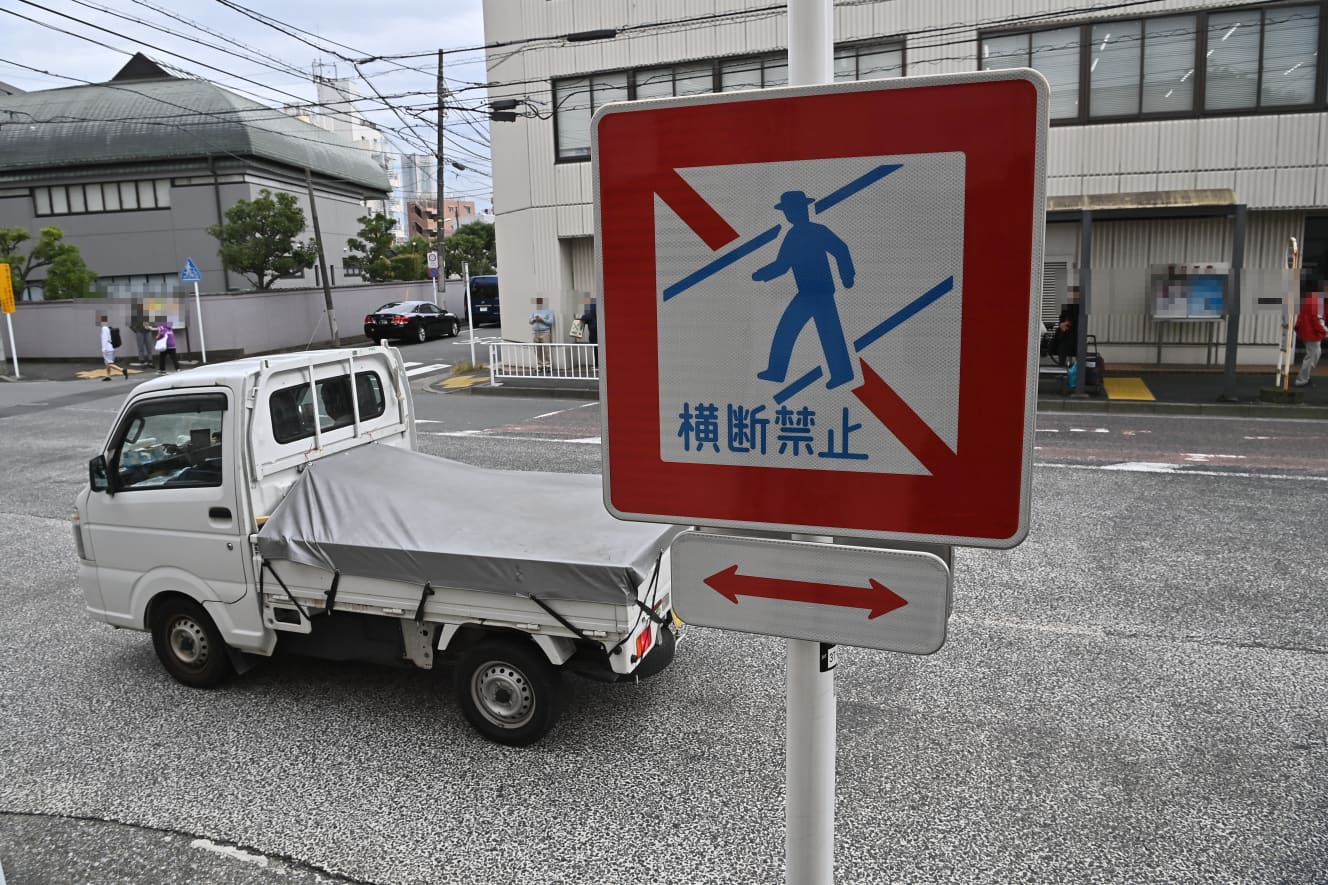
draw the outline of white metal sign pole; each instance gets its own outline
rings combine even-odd
[[[466,302],[466,315],[469,328],[470,348],[470,362],[473,370],[475,366],[475,323],[471,295],[468,262],[463,262],[463,283]]]
[[[6,311],[5,316],[11,354],[14,370],[14,376],[16,380],[21,378],[14,337],[12,326],[12,314]],[[2,356],[2,349],[0,349],[0,356]]]
[[[833,881],[833,865],[836,735],[836,710],[833,666],[822,666],[821,643],[787,638],[786,667],[786,882],[790,885],[830,885]],[[829,84],[832,80],[833,11],[832,0],[788,0],[788,55],[790,86]],[[794,536],[798,540],[830,542],[830,538],[818,536]]]
[[[203,322],[201,312],[201,303],[199,287],[199,283],[196,279],[193,284],[196,303],[196,314],[198,318],[198,326],[200,338],[200,346],[202,362],[207,364],[207,357]]]

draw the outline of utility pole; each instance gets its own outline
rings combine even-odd
[[[436,285],[441,287],[445,297],[446,267],[444,245],[445,236],[444,185],[444,125],[446,88],[444,78],[444,50],[439,48],[437,59],[437,81],[436,152],[437,250],[439,257],[438,275]]]
[[[338,330],[329,280],[329,269],[325,259],[325,254],[317,212],[315,195],[312,184],[311,170],[306,166],[306,181],[319,265],[319,274],[321,278],[333,347],[340,347]]]

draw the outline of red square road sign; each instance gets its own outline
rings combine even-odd
[[[600,277],[606,506],[622,518],[986,546],[1014,546],[1027,532],[1036,387],[1036,312],[1040,291],[1045,194],[1046,82],[1032,71],[1004,71],[705,96],[609,106],[596,115],[593,137],[597,258]]]

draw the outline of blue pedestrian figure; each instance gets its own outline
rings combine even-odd
[[[811,222],[807,208],[814,200],[801,191],[786,191],[774,208],[782,210],[791,225],[773,262],[755,271],[751,277],[756,281],[770,281],[791,270],[798,290],[782,315],[772,342],[767,368],[756,374],[758,378],[779,383],[785,380],[794,345],[803,327],[814,320],[830,375],[826,387],[833,388],[854,380],[854,371],[834,297],[835,287],[830,261],[832,255],[836,260],[844,288],[853,288],[855,272],[848,246],[825,225]]]

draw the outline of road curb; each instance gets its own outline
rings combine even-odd
[[[1253,401],[1198,403],[1114,400],[1095,397],[1079,398],[1056,396],[1040,396],[1037,401],[1037,411],[1046,413],[1065,412],[1153,415],[1265,418],[1307,420],[1328,420],[1328,406],[1308,405],[1283,405]],[[556,381],[546,385],[507,382],[496,385],[481,383],[466,387],[447,388],[442,386],[444,379],[429,384],[430,389],[438,393],[500,396],[599,399],[598,384],[570,387]]]

